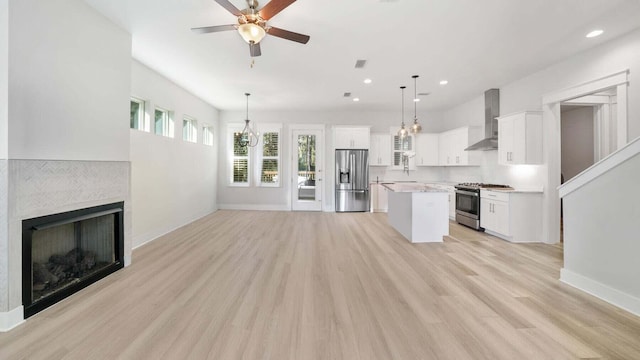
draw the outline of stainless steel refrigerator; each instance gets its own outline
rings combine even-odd
[[[369,181],[368,150],[359,150],[337,149],[335,152],[335,172],[336,176],[335,183],[335,212],[364,212],[369,210]]]

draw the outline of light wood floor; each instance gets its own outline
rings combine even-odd
[[[557,281],[562,263],[562,247],[538,244],[513,244],[451,223],[451,236],[441,244],[410,244],[387,225],[386,214],[355,214],[219,211],[134,251],[133,264],[35,316],[13,331],[0,334],[0,359],[440,359],[640,359],[640,319]]]

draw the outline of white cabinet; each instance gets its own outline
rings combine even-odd
[[[511,237],[509,218],[509,194],[487,191],[481,191],[480,222],[480,226],[488,230],[499,234],[505,237]]]
[[[451,220],[455,220],[456,212],[455,205],[456,207],[455,187],[451,185],[447,185],[440,183],[427,183],[427,185],[440,189],[449,191],[448,192],[448,201],[449,209],[448,213]]]
[[[475,143],[482,138],[478,127],[462,127],[456,129],[450,130],[439,134],[439,164],[445,166],[459,166],[480,165],[479,157],[476,151],[464,151],[471,143]]]
[[[388,196],[387,189],[380,183],[370,183],[370,194],[371,212],[387,212],[388,208]]]
[[[449,193],[449,216],[451,220],[455,220],[456,214],[456,202],[455,187],[453,186],[447,186],[447,189]]]
[[[415,138],[416,144],[416,166],[439,166],[439,134],[429,133],[418,133]]]
[[[542,112],[536,111],[525,111],[501,117],[498,118],[498,128],[499,132],[498,141],[498,162],[503,165],[522,164],[542,164]]]
[[[496,191],[481,189],[480,218],[480,226],[484,228],[487,233],[497,236],[512,242],[541,242],[542,236],[542,192],[512,192]]]
[[[370,148],[369,155],[369,166],[391,166],[391,134],[382,133],[380,134],[371,134]]]
[[[370,145],[370,127],[334,127],[334,148],[339,149],[369,149]]]

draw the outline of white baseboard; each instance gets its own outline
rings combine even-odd
[[[207,211],[207,212],[195,215],[193,218],[184,219],[179,225],[164,228],[133,237],[133,244],[132,251],[151,242],[158,238],[163,236],[199,219],[209,215],[213,213],[218,210]],[[125,257],[125,266],[127,266],[127,260]],[[131,263],[131,259],[129,259],[129,264]]]
[[[218,208],[222,210],[247,210],[270,211],[289,211],[291,210],[289,206],[285,204],[283,205],[258,204],[257,204],[218,204]]]
[[[6,332],[25,322],[23,310],[23,306],[20,306],[8,312],[0,312],[0,332]]]
[[[576,273],[563,267],[560,274],[560,281],[592,295],[600,299],[610,303],[635,315],[640,316],[640,299],[616,289],[610,287],[604,284]]]

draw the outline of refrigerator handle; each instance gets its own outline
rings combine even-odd
[[[354,184],[358,183],[357,182],[357,176],[358,176],[357,172],[355,168],[356,162],[356,156],[354,153],[350,153],[350,161],[349,170],[351,174],[352,175],[350,180],[351,188],[354,189]]]

